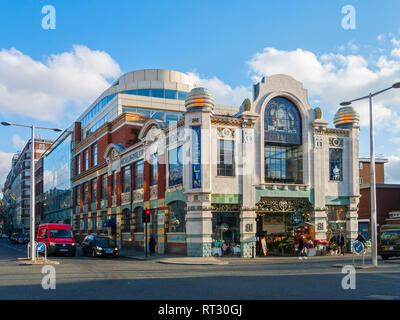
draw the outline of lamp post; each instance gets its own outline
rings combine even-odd
[[[30,250],[31,261],[34,262],[36,261],[35,248],[35,139],[34,141],[35,128],[37,129],[50,130],[59,132],[63,130],[59,128],[35,127],[34,125],[29,125],[17,124],[9,122],[1,122],[2,125],[7,126],[15,126],[29,128],[31,129],[31,167],[30,190],[30,246]]]
[[[400,82],[398,82],[387,88],[374,93],[369,93],[369,95],[352,100],[340,103],[341,106],[348,106],[354,102],[366,99],[369,99],[369,106],[370,128],[370,175],[371,209],[371,230],[372,252],[372,264],[374,267],[378,267],[377,252],[377,227],[376,196],[376,186],[375,167],[374,144],[374,123],[373,116],[372,99],[373,97],[389,90],[393,88],[400,88]]]

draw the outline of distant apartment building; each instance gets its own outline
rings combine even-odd
[[[5,223],[11,230],[27,231],[30,226],[30,201],[31,169],[31,141],[29,140],[21,152],[13,156],[11,169],[7,177],[3,188],[5,209],[7,213],[7,217]],[[35,163],[39,160],[44,152],[48,149],[52,142],[51,140],[41,139],[35,139],[34,156]],[[39,223],[41,217],[37,217],[36,223]]]
[[[363,185],[369,185],[370,183],[370,170],[371,168],[370,163],[370,159],[369,155],[360,154],[359,159],[359,169],[360,187],[363,187]],[[382,155],[376,155],[375,158],[375,172],[376,184],[384,184],[385,182],[384,166],[388,161],[389,160]]]

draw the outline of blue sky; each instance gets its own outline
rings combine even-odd
[[[311,107],[321,106],[325,119],[331,121],[340,101],[357,97],[391,85],[393,81],[400,81],[400,23],[398,17],[400,2],[395,0],[379,1],[323,1],[279,1],[228,1],[222,0],[204,1],[103,1],[99,0],[75,1],[5,0],[0,2],[0,100],[0,119],[4,120],[65,128],[120,74],[137,69],[150,68],[165,68],[193,74],[199,85],[209,86],[218,103],[239,105],[245,97],[250,95],[251,85],[264,74],[288,73],[304,83],[305,88],[309,90]],[[400,92],[392,90],[376,101],[376,151],[390,158],[387,170],[388,182],[400,182],[400,132],[396,123],[400,118]],[[9,158],[29,137],[29,131],[18,128],[0,128],[0,186],[9,167]],[[367,108],[365,104],[354,105],[362,116],[361,129],[360,152],[369,153]],[[40,24],[44,16],[41,12],[43,5],[53,5],[56,10],[56,30],[44,30]],[[351,4],[356,10],[356,30],[342,29],[342,6]],[[41,136],[51,138],[55,135],[43,132]]]

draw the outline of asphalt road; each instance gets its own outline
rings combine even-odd
[[[400,263],[384,263],[377,269],[357,269],[355,290],[344,290],[341,285],[344,275],[339,268],[331,267],[335,263],[351,264],[351,259],[336,258],[299,260],[290,259],[284,260],[260,260],[231,259],[229,265],[206,266],[196,265],[177,265],[161,264],[154,261],[142,261],[123,258],[114,259],[110,258],[70,257],[51,257],[61,264],[56,266],[56,289],[44,290],[41,284],[43,276],[41,266],[32,266],[20,265],[16,258],[26,256],[26,245],[11,245],[8,240],[1,239],[0,244],[0,299],[152,299],[170,299],[174,300],[201,299],[213,300],[218,299],[236,300],[249,299],[350,299],[400,299]]]

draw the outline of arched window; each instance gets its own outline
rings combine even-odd
[[[185,215],[186,203],[182,201],[175,201],[169,204],[169,232],[184,232],[185,230]]]
[[[143,211],[143,207],[138,207],[134,209],[135,213],[136,230],[134,231],[139,232],[144,232],[144,225],[142,219]]]
[[[264,118],[264,148],[265,170],[265,182],[288,183],[303,183],[302,156],[302,128],[300,115],[295,105],[288,99],[281,97],[275,97],[270,100],[266,106]]]

